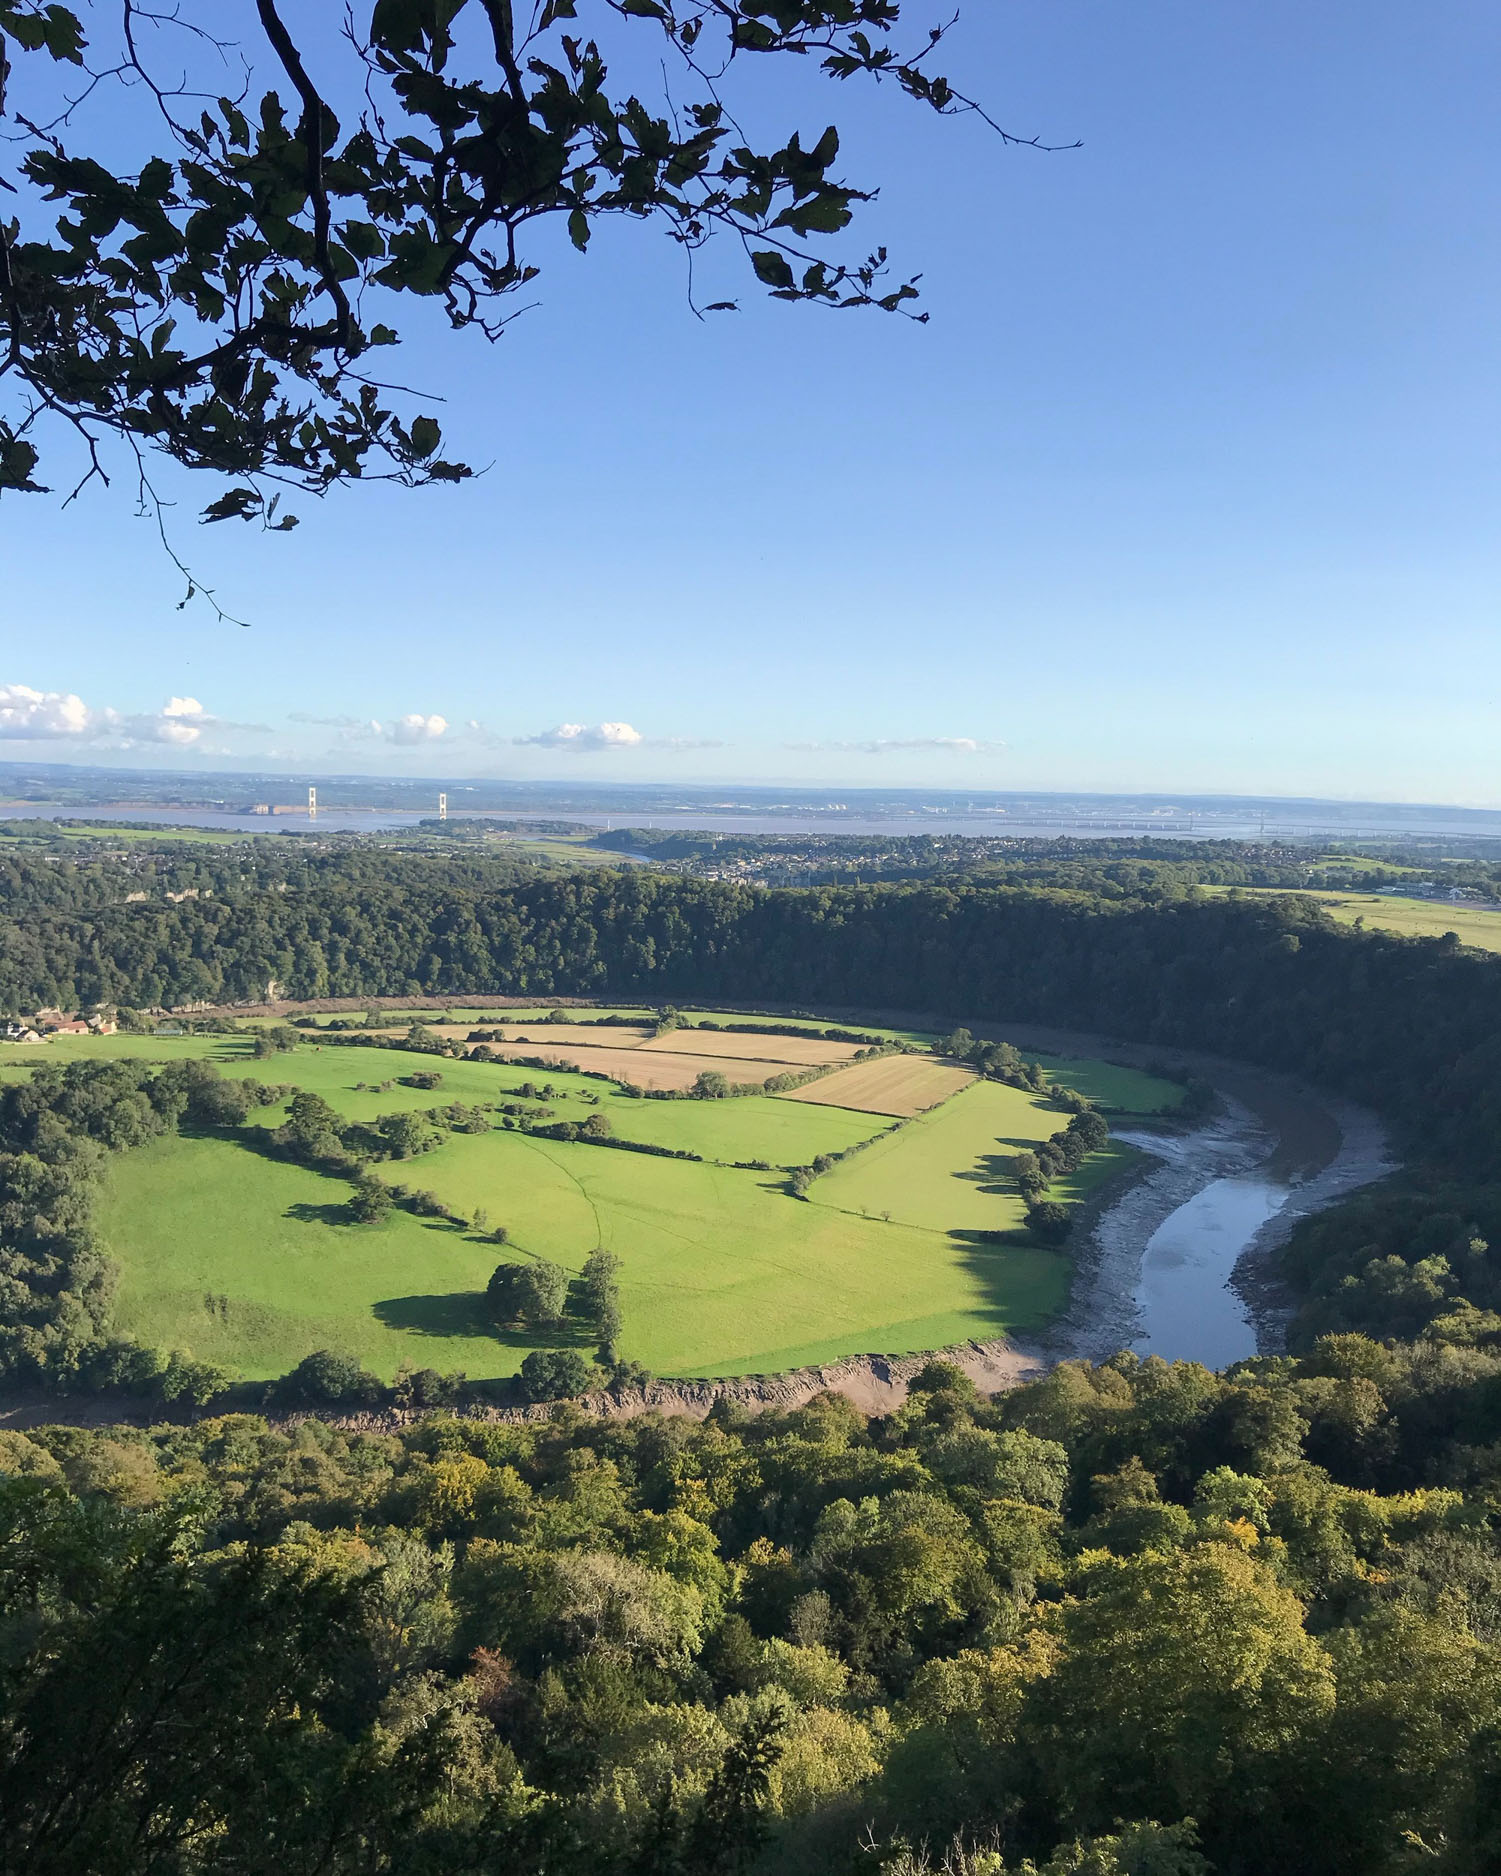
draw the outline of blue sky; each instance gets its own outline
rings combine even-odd
[[[400,361],[406,378],[446,397],[450,444],[489,472],[457,492],[357,489],[311,505],[291,537],[193,526],[202,491],[179,486],[178,539],[246,631],[190,607],[122,483],[72,505],[9,497],[0,511],[0,684],[82,700],[34,707],[16,690],[0,727],[58,732],[0,745],[8,757],[568,778],[793,780],[893,786],[1234,791],[1500,804],[1498,546],[1501,13],[1478,0],[1238,5],[970,0],[946,67],[1011,129],[1085,147],[1051,155],[999,148],[975,122],[938,122],[897,97],[828,87],[808,71],[759,81],[761,122],[845,129],[845,172],[883,188],[860,231],[923,276],[931,324],[762,304],[702,324],[689,313],[678,254],[654,231],[612,230],[582,260],[548,244],[535,307],[498,346],[419,330]]]

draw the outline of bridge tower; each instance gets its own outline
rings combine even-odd
[[[308,817],[310,821],[317,820],[317,792],[315,786],[309,786],[308,793]]]
[[[440,793],[438,799],[438,818],[440,822],[446,821],[447,817],[447,797],[446,793]]]

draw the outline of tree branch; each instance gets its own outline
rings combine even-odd
[[[280,62],[303,102],[302,134],[307,154],[308,189],[313,204],[315,255],[323,285],[336,305],[339,344],[347,347],[354,320],[350,303],[333,265],[330,247],[331,217],[323,170],[324,122],[333,115],[308,76],[299,53],[272,0],[257,0],[257,13]]]

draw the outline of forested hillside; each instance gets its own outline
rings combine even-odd
[[[722,1403],[707,1421],[594,1421],[565,1406],[546,1424],[434,1417],[394,1432],[229,1417],[142,1431],[0,1433],[0,1869],[104,1875],[513,1871],[530,1876],[920,1876],[1262,1876],[1467,1876],[1501,1862],[1501,1259],[1501,959],[1338,928],[1312,905],[965,885],[771,891],[658,875],[520,876],[472,856],[196,855],[195,900],[157,855],[132,899],[113,860],[67,884],[53,861],[17,860],[0,925],[4,1002],[163,1004],[259,997],[273,977],[292,995],[496,992],[922,1009],[963,1018],[1047,1020],[1292,1069],[1381,1108],[1409,1160],[1403,1176],[1305,1223],[1282,1256],[1301,1301],[1291,1356],[1254,1359],[1222,1375],[1123,1356],[989,1400],[934,1363],[901,1411],[870,1421],[833,1396],[749,1422]],[[136,1385],[181,1408],[223,1384],[185,1356],[152,1360],[109,1339],[110,1264],[88,1205],[106,1156],[183,1123],[211,1129],[262,1095],[211,1073],[121,1064],[40,1070],[0,1103],[0,1302],[17,1375],[70,1351],[72,1385]]]
[[[749,1422],[721,1406],[704,1425],[653,1418],[506,1426],[436,1417],[400,1434],[233,1418],[155,1432],[0,1432],[0,1868],[62,1872],[517,1872],[519,1876],[704,1876],[753,1869],[769,1876],[913,1876],[960,1838],[952,1866],[982,1876],[1033,1869],[1077,1876],[1475,1876],[1501,1859],[1501,1575],[1491,1523],[1501,1488],[1501,1357],[1426,1343],[1395,1351],[1349,1335],[1322,1342],[1306,1360],[1246,1363],[1229,1377],[1124,1356],[1096,1370],[1072,1364],[992,1405],[945,1364],[930,1365],[902,1411],[868,1422],[835,1395]]]
[[[1049,1020],[1149,1041],[1203,1048],[1307,1075],[1404,1117],[1441,1149],[1491,1171],[1501,1168],[1501,1136],[1491,1086],[1501,1059],[1501,963],[1447,944],[1340,930],[1310,903],[1245,904],[1187,898],[1164,903],[975,885],[767,890],[638,873],[491,881],[481,860],[468,865],[348,855],[269,877],[221,870],[213,897],[173,902],[160,898],[64,913],[26,906],[0,920],[0,1006],[110,1002],[149,1006],[261,999],[272,981],[290,998],[481,992],[699,998],[917,1009],[970,1018]]]

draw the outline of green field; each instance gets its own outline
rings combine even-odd
[[[895,1223],[930,1225],[941,1221],[945,1230],[977,1232],[1025,1229],[1025,1205],[1005,1172],[1012,1153],[1043,1140],[1067,1123],[1067,1117],[1021,1090],[993,1082],[975,1082],[937,1108],[909,1122],[830,1171],[810,1189],[814,1203]],[[1074,1178],[1063,1183],[1052,1196],[1076,1199],[1136,1157],[1132,1149],[1114,1144],[1090,1158]]]
[[[210,1058],[226,1073],[311,1089],[349,1118],[513,1096],[523,1083],[548,1084],[552,1120],[607,1114],[616,1137],[696,1152],[702,1164],[508,1132],[448,1136],[434,1152],[377,1168],[384,1178],[432,1191],[466,1221],[480,1208],[511,1234],[506,1254],[468,1224],[396,1214],[374,1226],[352,1222],[348,1181],[277,1159],[258,1146],[258,1133],[284,1117],[281,1105],[258,1111],[242,1129],[209,1137],[174,1137],[113,1159],[100,1213],[101,1234],[121,1269],[115,1321],[141,1340],[221,1362],[247,1379],[271,1378],[321,1346],[347,1351],[387,1378],[404,1361],[487,1378],[513,1373],[535,1341],[491,1333],[481,1311],[481,1291],[501,1255],[546,1256],[576,1271],[597,1244],[621,1257],[625,1354],[666,1375],[763,1372],[865,1352],[895,1353],[1039,1328],[1066,1303],[1072,1265],[1061,1253],[990,1235],[1022,1226],[1021,1202],[1002,1187],[1001,1156],[1066,1124],[1066,1117],[1038,1096],[982,1082],[900,1129],[885,1117],[761,1096],[722,1101],[629,1099],[611,1083],[561,1071],[419,1057],[405,1051],[313,1043],[258,1061],[242,1036],[70,1038],[0,1054],[0,1075],[25,1075],[36,1060]],[[1138,1112],[1177,1089],[1100,1063],[1054,1063],[1051,1072]],[[785,1172],[736,1169],[752,1159],[782,1170],[874,1141],[812,1185],[808,1203],[791,1196]],[[1115,1168],[1125,1150],[1110,1148],[1081,1170],[1081,1191]],[[443,1077],[435,1091],[399,1086],[399,1078],[430,1067]]]
[[[1039,1327],[1067,1298],[1068,1260],[1042,1249],[977,1246],[940,1232],[852,1217],[790,1198],[781,1177],[494,1133],[451,1137],[436,1152],[382,1170],[430,1190],[467,1215],[479,1204],[507,1226],[518,1249],[577,1269],[597,1242],[623,1259],[624,1352],[660,1373],[760,1372],[867,1351],[896,1352]],[[370,1228],[345,1222],[346,1182],[266,1158],[236,1140],[170,1139],[114,1162],[104,1232],[123,1273],[115,1311],[121,1327],[145,1341],[188,1347],[251,1378],[274,1376],[317,1347],[336,1346],[388,1377],[403,1359],[482,1377],[512,1373],[533,1342],[484,1332],[478,1297],[500,1254],[472,1231],[399,1213]]]
[[[806,1164],[818,1155],[837,1153],[888,1128],[887,1118],[827,1107],[804,1115],[775,1097],[757,1096],[721,1102],[639,1100],[624,1096],[614,1085],[561,1070],[529,1070],[513,1064],[444,1060],[434,1064],[409,1052],[352,1046],[302,1046],[295,1054],[256,1060],[247,1041],[232,1037],[157,1038],[119,1035],[105,1038],[61,1038],[46,1045],[7,1048],[0,1056],[0,1074],[29,1072],[31,1062],[124,1057],[157,1061],[205,1057],[226,1073],[273,1083],[291,1082],[323,1096],[346,1119],[369,1122],[385,1112],[421,1110],[454,1100],[475,1102],[507,1097],[526,1082],[555,1090],[547,1102],[554,1120],[583,1121],[598,1110],[607,1114],[617,1137],[687,1150],[715,1160],[768,1160],[774,1167]],[[395,1086],[383,1093],[360,1092],[357,1084],[377,1084],[433,1065],[442,1076],[441,1087],[431,1091]],[[265,1109],[249,1124],[278,1125],[285,1111]]]
[[[1446,902],[1393,895],[1344,891],[1300,891],[1298,896],[1315,900],[1339,922],[1408,937],[1438,937],[1452,932],[1467,946],[1501,952],[1501,907],[1488,907],[1476,902]],[[1267,896],[1293,890],[1276,888],[1240,888],[1235,890]],[[1204,891],[1225,892],[1233,889],[1206,887]]]
[[[69,826],[37,817],[0,830],[0,844],[10,841],[33,842],[40,839],[128,845],[146,843],[192,844],[218,846],[231,845],[273,833],[276,829],[263,825],[247,826],[244,831],[186,826],[132,827],[103,824],[90,827]],[[8,819],[4,804],[0,804],[0,823]],[[34,831],[12,831],[15,826]],[[86,816],[88,810],[80,809],[77,813]]]
[[[1043,1055],[1036,1056],[1050,1084],[1072,1088],[1089,1097],[1105,1114],[1126,1118],[1145,1117],[1170,1112],[1182,1104],[1186,1091],[1181,1085],[1127,1067],[1099,1061]]]
[[[518,852],[524,857],[550,860],[582,868],[612,868],[618,870],[630,869],[644,863],[624,854],[593,848],[585,844],[590,836],[542,836],[492,835],[486,844],[493,848]]]

